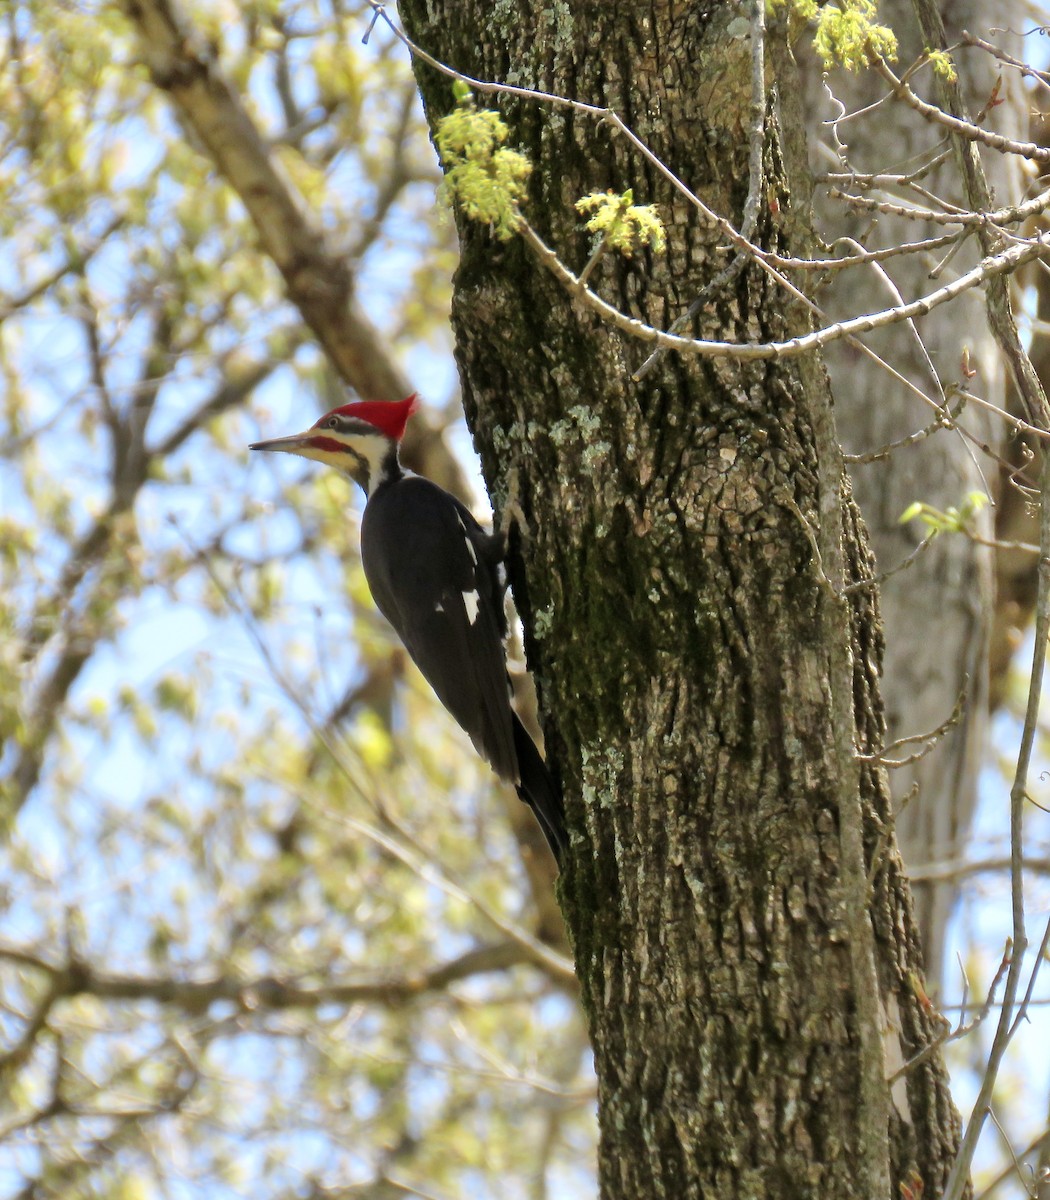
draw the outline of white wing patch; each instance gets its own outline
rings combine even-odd
[[[469,624],[473,625],[476,621],[479,613],[480,599],[478,592],[474,590],[472,591],[465,591],[462,593]]]
[[[478,561],[475,548],[469,536],[465,525],[461,517],[457,512],[457,520],[464,535],[464,539],[472,562],[476,567]],[[470,623],[473,624],[473,618]]]

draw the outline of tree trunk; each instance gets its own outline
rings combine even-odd
[[[548,753],[564,784],[574,841],[561,892],[587,1011],[599,1081],[601,1193],[611,1197],[899,1197],[903,1186],[937,1195],[950,1168],[957,1123],[936,1053],[891,1087],[886,1078],[938,1034],[921,994],[918,944],[891,832],[886,780],[852,751],[878,749],[884,731],[877,685],[881,644],[874,588],[840,589],[870,573],[869,554],[841,472],[825,376],[814,359],[752,362],[665,357],[640,386],[630,380],[648,352],[579,308],[521,246],[461,221],[462,258],[452,307],[465,402],[496,506],[521,513],[511,573],[542,700]],[[567,7],[402,0],[408,33],[435,56],[476,77],[520,83],[613,108],[704,201],[739,224],[748,184],[749,43],[731,6],[656,6],[606,0]],[[572,206],[580,194],[609,187],[658,204],[669,230],[665,258],[604,261],[591,279],[606,299],[636,317],[666,328],[728,261],[718,232],[606,127],[567,110],[509,101],[500,106],[534,165],[527,215],[575,270],[591,251]],[[774,33],[759,241],[775,249],[801,250],[808,235],[791,208],[792,172],[804,169],[799,113],[780,113],[799,88],[783,45]],[[705,337],[743,342],[783,339],[806,331],[809,317],[761,272],[750,268],[712,298],[695,327]],[[432,122],[454,106],[449,79],[421,67],[420,84]]]
[[[944,723],[965,694],[963,718],[928,755],[892,774],[899,845],[908,868],[958,859],[963,854],[976,802],[978,775],[988,731],[988,643],[994,603],[991,551],[964,536],[941,536],[911,566],[886,581],[881,594],[887,647],[885,697],[889,740],[930,732]],[[893,570],[913,552],[926,531],[917,521],[902,526],[899,516],[916,500],[943,510],[960,504],[971,491],[996,493],[999,481],[994,463],[957,432],[940,430],[935,436],[854,469],[856,495],[871,535],[880,572]],[[939,403],[939,385],[962,384],[1001,407],[1005,405],[1004,368],[986,322],[983,291],[976,290],[933,312],[912,333],[898,326],[865,339],[898,372]],[[931,424],[935,414],[914,393],[851,347],[837,347],[828,358],[846,450],[863,454]],[[944,130],[921,120],[907,105],[891,102],[838,128],[852,167],[861,172],[908,171],[943,138]],[[894,304],[893,285],[908,299],[930,290],[930,274],[944,252],[900,257],[874,268],[844,272],[820,301],[836,319]],[[944,932],[959,885],[945,881],[913,883],[928,978],[934,986],[942,980]],[[941,5],[952,43],[965,28],[989,37],[988,25],[1021,29],[1024,17],[1014,0],[947,0]],[[834,117],[818,62],[805,72],[809,115],[815,164],[821,172],[844,170],[822,124]],[[984,51],[957,51],[961,82],[974,116],[988,103],[1000,74],[998,62]],[[874,226],[870,211],[852,212],[820,186],[816,193],[824,239],[866,237]],[[851,112],[863,110],[885,95],[886,87],[871,72],[832,72],[829,86]],[[910,0],[882,0],[879,16],[898,33],[901,63],[908,66],[924,49]],[[1026,137],[1020,75],[1002,74],[994,124],[1006,136]],[[892,245],[944,233],[944,227],[880,212],[874,234],[878,245]],[[1001,205],[1021,196],[1016,157],[990,152],[981,157]],[[950,156],[920,181],[931,193],[964,208],[967,202],[954,157]],[[995,446],[1003,431],[973,403],[963,413],[964,424],[983,443]],[[953,259],[942,282],[974,266],[982,253],[975,237]],[[994,536],[994,512],[989,507],[975,516],[975,531],[987,540]],[[1024,47],[1000,30],[996,39],[1018,54]],[[923,205],[923,199],[903,189],[892,194],[906,203]],[[914,85],[936,96],[928,71]],[[963,375],[964,350],[977,376],[969,381]]]

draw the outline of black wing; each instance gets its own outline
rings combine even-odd
[[[444,705],[470,737],[474,746],[501,778],[517,784],[519,776],[503,640],[502,588],[497,571],[499,539],[485,533],[464,506],[448,493],[423,477],[408,476],[380,488],[368,502],[362,524],[362,558],[365,574],[377,605],[398,633],[413,659]]]

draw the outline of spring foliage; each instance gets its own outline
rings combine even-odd
[[[654,205],[634,205],[632,192],[629,188],[621,195],[611,192],[589,194],[577,201],[575,207],[582,214],[590,214],[586,224],[587,230],[599,236],[606,246],[630,256],[646,245],[659,254],[665,247],[664,227]]]
[[[891,60],[897,59],[897,43],[893,30],[877,22],[878,6],[875,0],[841,0],[840,4],[819,5],[817,0],[769,0],[771,10],[788,6],[792,15],[806,22],[816,22],[813,44],[827,69],[837,65],[852,71],[861,70],[875,56]]]
[[[525,185],[532,168],[528,159],[522,154],[503,145],[509,135],[509,129],[498,113],[490,110],[478,110],[465,100],[439,122],[435,136],[439,156],[445,171],[443,190],[448,199],[458,205],[467,217],[491,226],[500,240],[506,240],[513,234],[520,220],[518,204],[525,194]]]

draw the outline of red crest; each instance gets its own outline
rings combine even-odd
[[[403,435],[408,419],[417,407],[417,394],[413,394],[403,400],[394,402],[376,401],[361,401],[342,406],[328,412],[316,422],[315,428],[321,428],[327,419],[334,414],[352,417],[370,424],[385,436],[399,442]]]

